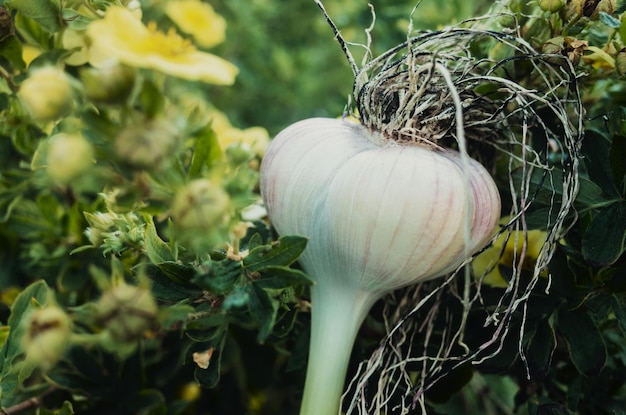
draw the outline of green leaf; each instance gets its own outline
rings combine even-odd
[[[196,367],[194,374],[196,381],[202,386],[208,388],[213,388],[218,384],[220,377],[222,355],[225,347],[226,336],[223,336],[218,346],[214,348],[209,365],[206,369]]]
[[[572,310],[561,308],[558,313],[557,327],[565,339],[572,363],[580,373],[590,377],[599,374],[606,363],[607,357],[607,352],[605,343],[603,339],[602,334],[589,315],[580,309]]]
[[[249,304],[250,312],[253,318],[259,325],[259,332],[257,336],[257,340],[262,343],[271,333],[276,321],[277,313],[279,304],[278,301],[271,297],[268,292],[255,284],[250,285],[248,290],[250,297]]]
[[[196,272],[194,268],[188,265],[181,264],[177,262],[169,261],[156,264],[164,273],[169,279],[177,283],[182,284],[189,286],[191,281],[196,274]]]
[[[86,29],[88,25],[92,20],[89,18],[72,9],[67,8],[62,10],[62,17],[65,22],[67,22],[68,26],[73,30],[77,30],[78,31]]]
[[[613,311],[618,322],[618,325],[624,336],[626,336],[626,295],[615,294],[611,296],[611,303]]]
[[[19,71],[24,70],[26,66],[22,58],[22,45],[16,35],[11,35],[6,37],[0,41],[0,55],[7,60],[14,69]]]
[[[203,129],[198,133],[190,167],[188,173],[188,178],[191,180],[200,177],[203,167],[207,166],[208,167],[221,157],[221,152],[217,138],[212,128],[208,127]]]
[[[283,338],[288,335],[291,331],[297,318],[298,309],[294,307],[293,308],[286,310],[279,315],[276,320],[274,327],[272,331],[272,335],[279,338]]]
[[[297,236],[283,236],[273,243],[269,245],[260,246],[250,251],[249,255],[244,258],[243,263],[246,270],[251,271],[260,271],[268,267],[277,265],[280,266],[286,266],[295,262],[304,250],[308,241],[308,238]]]
[[[554,194],[561,198],[563,194],[563,185],[560,171],[545,171],[538,169],[534,169],[531,175],[529,183],[530,195],[535,197],[534,202],[549,206],[554,203]],[[575,205],[583,207],[593,207],[606,204],[606,196],[600,187],[590,180],[584,177],[579,177],[579,192],[575,201]],[[516,188],[520,186],[523,178],[521,169],[517,169],[512,174],[513,183]]]
[[[190,314],[194,312],[194,308],[190,305],[184,304],[177,304],[172,306],[160,308],[158,314],[158,320],[162,329],[169,330],[173,327],[179,325],[183,326],[186,322]]]
[[[303,285],[312,285],[313,281],[303,272],[299,270],[289,268],[285,266],[269,266],[264,267],[260,277],[253,282],[259,286],[259,287],[273,289],[278,289]]]
[[[10,333],[11,328],[8,326],[0,326],[0,348],[3,347],[7,340]]]
[[[20,393],[16,393],[17,388],[23,383],[20,380],[28,377],[34,368],[24,366],[20,368],[14,363],[15,358],[22,353],[21,340],[26,328],[22,321],[29,317],[31,311],[47,303],[49,299],[50,291],[45,281],[39,280],[26,288],[17,296],[11,308],[11,313],[7,321],[10,331],[6,340],[0,349],[0,389],[3,393],[0,397],[0,406],[5,407],[14,405],[24,398]]]
[[[24,16],[32,19],[41,25],[46,31],[53,33],[61,29],[60,12],[54,1],[48,0],[12,0],[10,4],[12,8],[16,9]]]
[[[227,311],[233,308],[240,308],[246,306],[250,300],[250,296],[246,287],[237,286],[226,296],[222,304],[222,308]]]
[[[612,204],[599,211],[588,226],[582,238],[582,253],[586,260],[592,264],[597,265],[605,265],[614,263],[625,251],[626,229],[626,201],[621,201]]]
[[[583,140],[582,151],[584,155],[583,161],[590,179],[608,195],[614,196],[618,196],[609,163],[608,163],[611,141],[606,135],[593,130],[590,130],[585,132],[585,140]]]
[[[543,319],[538,322],[534,332],[529,342],[526,354],[530,372],[532,377],[544,377],[549,371],[553,353],[557,345],[555,333],[548,320],[549,319]]]
[[[191,298],[197,298],[201,293],[200,288],[191,285],[180,281],[181,280],[173,280],[169,275],[165,273],[159,265],[151,264],[140,265],[142,272],[144,272],[152,282],[151,287],[151,291],[156,298],[167,301],[179,301]]]
[[[142,88],[139,94],[139,100],[146,117],[153,118],[163,110],[165,104],[165,100],[158,86],[151,82],[152,81],[145,80],[142,86]]]
[[[621,21],[618,19],[605,12],[602,11],[599,13],[600,21],[609,27],[613,29],[616,29],[621,28]]]
[[[231,290],[242,274],[241,263],[236,261],[226,259],[221,261],[212,261],[209,265],[210,269],[207,273],[196,275],[191,282],[209,291],[217,294],[221,294]]]
[[[626,135],[617,134],[613,138],[610,150],[609,151],[609,160],[614,182],[615,182],[616,186],[623,196],[626,194]]]
[[[145,230],[145,245],[146,253],[152,263],[157,264],[169,261],[176,261],[176,260],[168,244],[159,237],[154,222],[151,220]]]

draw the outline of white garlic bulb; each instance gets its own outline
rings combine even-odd
[[[301,265],[316,283],[311,289],[312,315],[311,345],[302,415],[333,415],[337,413],[350,353],[358,329],[374,302],[392,290],[449,273],[489,241],[500,216],[500,199],[494,180],[479,163],[469,158],[465,164],[458,152],[412,143],[399,143],[369,131],[366,127],[343,120],[316,118],[298,122],[284,130],[272,141],[261,165],[261,192],[272,224],[280,235],[301,235],[310,238],[307,247],[300,259]]]

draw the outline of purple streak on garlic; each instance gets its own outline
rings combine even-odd
[[[284,130],[272,141],[261,165],[261,192],[272,224],[280,235],[301,235],[310,238],[307,247],[300,259],[301,266],[317,283],[311,288],[312,328],[309,364],[301,415],[334,415],[338,413],[349,356],[359,327],[374,302],[392,290],[440,276],[455,270],[468,256],[484,246],[491,238],[500,216],[500,199],[496,186],[488,172],[476,161],[469,159],[469,171],[465,172],[459,152],[416,144],[398,143],[351,122],[335,119],[316,118],[298,122]]]

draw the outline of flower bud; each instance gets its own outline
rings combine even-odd
[[[155,322],[158,309],[155,301],[151,293],[147,288],[130,285],[123,283],[104,293],[97,304],[97,310],[99,319],[104,325],[112,340],[124,343],[128,343],[133,341],[142,336],[144,332],[151,328]]]
[[[561,16],[565,22],[569,22],[575,19],[577,19],[583,15],[583,6],[586,0],[569,0],[561,10]]]
[[[49,138],[47,153],[47,172],[52,179],[62,184],[66,184],[80,176],[90,169],[93,164],[94,156],[94,150],[92,145],[83,136],[73,134],[59,133]]]
[[[135,69],[115,62],[98,68],[85,68],[80,71],[80,77],[87,97],[92,100],[98,103],[111,104],[117,104],[125,101],[132,89],[135,79]]]
[[[69,78],[62,70],[52,66],[48,66],[34,71],[21,85],[18,95],[26,108],[34,119],[42,122],[54,120],[66,115],[71,111],[73,103],[73,93]]]
[[[227,216],[230,205],[230,200],[228,194],[221,188],[214,185],[207,179],[198,179],[191,182],[177,193],[172,206],[172,214],[175,225],[182,229],[197,230],[211,230],[223,224]]]
[[[552,38],[546,41],[542,46],[542,52],[546,54],[562,54],[565,48],[565,41],[564,37],[558,37]]]
[[[22,339],[23,345],[27,360],[46,370],[54,366],[61,358],[70,345],[71,321],[68,315],[59,307],[55,305],[45,307],[35,310],[28,319],[25,333]]]
[[[622,48],[617,54],[615,58],[615,67],[619,75],[623,75],[626,74],[626,48]]]
[[[565,5],[565,1],[563,0],[540,0],[539,2],[539,6],[542,10],[547,11],[553,13],[558,11]]]
[[[165,159],[171,156],[175,150],[179,142],[179,133],[172,123],[168,120],[159,118],[160,119],[151,120],[144,124],[130,126],[121,132],[115,139],[115,146],[117,154],[123,161],[134,167],[144,169],[159,168]]]
[[[600,0],[599,2],[596,0],[585,0],[583,7],[583,14],[593,20],[599,19],[600,13],[603,12],[608,14],[612,14],[616,8],[616,0]]]

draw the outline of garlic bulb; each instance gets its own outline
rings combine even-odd
[[[500,200],[496,186],[489,174],[479,163],[471,159],[463,161],[458,152],[412,143],[397,143],[360,125],[343,120],[317,118],[298,122],[284,130],[272,141],[261,165],[261,192],[273,225],[280,235],[294,234],[309,237],[309,244],[300,259],[301,266],[317,283],[311,288],[312,326],[309,364],[301,414],[318,415],[337,415],[350,352],[359,327],[374,302],[392,290],[449,273],[490,240],[500,215]]]

